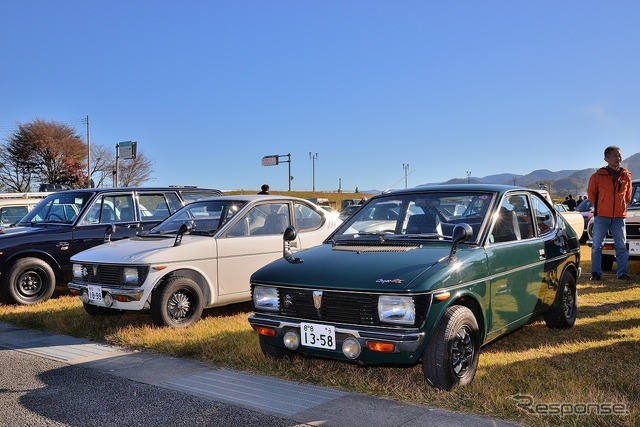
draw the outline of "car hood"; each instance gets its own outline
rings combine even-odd
[[[215,238],[206,236],[190,236],[184,235],[180,246],[174,246],[175,236],[159,237],[137,237],[110,242],[95,247],[76,254],[71,260],[75,262],[137,264],[173,263],[197,259],[193,256],[203,259],[215,257]]]
[[[4,237],[12,236],[25,235],[32,235],[44,232],[49,232],[53,228],[59,228],[61,225],[55,225],[50,227],[36,226],[26,226],[6,227],[1,230],[3,230],[0,234],[0,240]]]
[[[421,246],[382,246],[378,245],[356,247],[338,246],[334,247],[330,244],[325,244],[294,254],[295,258],[303,259],[303,262],[289,262],[284,259],[280,259],[256,271],[252,276],[252,283],[320,288],[378,291],[424,291],[445,285],[457,280],[456,273],[451,272],[453,263],[449,263],[449,256],[452,246],[450,242],[429,242]],[[456,263],[462,259],[458,255]]]

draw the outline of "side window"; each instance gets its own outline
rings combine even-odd
[[[12,206],[10,207],[0,208],[0,226],[7,226],[16,223],[22,219],[28,212],[27,206]]]
[[[555,217],[553,213],[549,207],[541,200],[538,197],[534,196],[532,198],[532,202],[535,218],[536,223],[539,235],[543,235],[550,232],[554,229],[555,225]]]
[[[248,211],[230,230],[227,234],[228,237],[263,235],[275,235],[282,234],[286,228],[291,222],[289,212],[288,204],[284,203],[268,203],[255,206]]]
[[[522,194],[522,195],[513,196],[509,198],[509,203],[511,204],[516,215],[520,237],[520,239],[527,239],[535,237],[533,222],[531,211],[528,199],[526,195]]]
[[[318,228],[322,225],[323,221],[323,216],[307,205],[299,202],[294,203],[294,208],[296,223],[296,225],[299,231],[313,230]]]
[[[494,214],[495,220],[492,232],[489,238],[491,243],[498,243],[515,241],[521,239],[520,230],[518,224],[518,220],[514,205],[510,201],[511,198],[505,198],[497,212]]]
[[[162,221],[182,207],[180,200],[176,194],[172,192],[166,193],[140,193],[139,198],[141,221]]]
[[[103,224],[135,221],[135,213],[134,209],[133,198],[131,194],[121,194],[117,195],[106,195],[98,198],[90,209],[81,224]]]

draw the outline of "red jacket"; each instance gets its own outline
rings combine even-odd
[[[627,169],[621,168],[619,176],[615,183],[606,168],[604,167],[599,169],[590,177],[588,187],[588,197],[594,205],[594,215],[613,218],[622,218],[626,217],[626,208],[631,199],[632,193],[632,187],[631,174]]]

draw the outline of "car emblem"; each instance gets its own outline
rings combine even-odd
[[[97,276],[98,266],[96,265],[92,265],[92,272],[94,277]]]
[[[381,278],[376,280],[376,283],[389,283],[400,284],[404,281],[401,279],[383,279]]]
[[[285,308],[289,308],[293,306],[294,305],[292,297],[288,294],[286,294],[283,303]]]
[[[322,299],[323,291],[313,291],[313,297],[314,307],[318,310],[320,310],[322,305]]]

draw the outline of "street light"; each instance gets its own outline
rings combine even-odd
[[[312,161],[312,177],[313,187],[312,191],[315,192],[315,161],[316,161],[318,157],[318,153],[312,154],[312,152],[309,152],[310,161],[311,159]]]
[[[469,185],[470,183],[471,171],[468,171],[466,172],[467,176],[467,181]]]

